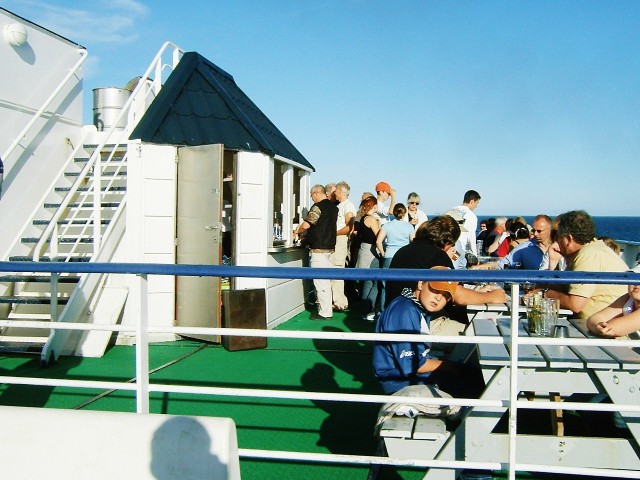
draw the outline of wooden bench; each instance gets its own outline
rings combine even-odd
[[[0,466],[3,478],[11,479],[30,478],[45,478],[49,480],[85,479],[104,480],[117,478],[178,480],[201,479],[219,479],[240,480],[240,471],[235,423],[229,418],[180,416],[17,407],[0,407]]]
[[[446,427],[446,422],[444,418],[421,416],[411,418],[404,416],[394,416],[384,422],[380,431],[380,437],[384,442],[387,453],[390,457],[401,458],[433,458],[450,435]]]

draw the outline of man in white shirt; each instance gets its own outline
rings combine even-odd
[[[464,221],[464,229],[467,231],[463,231],[459,240],[463,250],[461,253],[470,252],[477,256],[478,254],[476,244],[476,232],[478,223],[478,219],[474,212],[478,205],[481,198],[479,193],[474,190],[470,190],[465,193],[462,205],[460,205],[453,208],[460,212]]]
[[[357,212],[354,204],[349,199],[350,187],[345,181],[341,181],[336,184],[334,192],[335,197],[338,202],[338,214],[336,226],[337,230],[336,237],[336,243],[334,257],[334,264],[336,268],[345,268],[348,251],[348,240],[353,227],[353,223]],[[344,280],[332,279],[331,283],[333,302],[333,309],[337,311],[344,311],[348,306],[348,300],[344,292]]]
[[[465,221],[460,210],[456,209],[450,209],[444,215],[450,216],[459,226],[461,232],[460,236],[454,245],[455,251],[451,257],[455,269],[463,269],[467,268],[467,261],[465,255],[465,244],[461,240],[467,232],[465,225]]]

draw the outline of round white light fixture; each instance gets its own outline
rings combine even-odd
[[[13,46],[19,47],[27,43],[28,34],[26,29],[24,25],[19,23],[13,23],[5,26],[4,31],[4,38],[6,42]]]

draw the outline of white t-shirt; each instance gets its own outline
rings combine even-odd
[[[337,230],[343,229],[346,225],[346,217],[347,213],[351,213],[355,217],[357,213],[355,205],[348,198],[344,201],[338,204],[338,209],[337,226]]]
[[[381,225],[387,223],[389,220],[390,211],[389,210],[389,206],[380,201],[378,201],[376,215],[378,216]]]
[[[460,253],[464,254],[465,251],[470,251],[477,255],[476,236],[476,231],[478,223],[477,217],[471,209],[465,205],[460,205],[453,208],[460,212],[464,220],[464,226],[467,231],[461,233],[459,241],[463,249]]]

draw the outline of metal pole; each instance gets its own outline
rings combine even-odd
[[[140,317],[137,325],[136,340],[136,384],[137,388],[136,393],[136,409],[137,413],[149,413],[149,358],[148,353],[149,349],[148,340],[148,283],[146,274],[140,274]]]
[[[516,455],[517,445],[516,439],[517,433],[517,410],[518,388],[517,382],[518,364],[518,341],[519,319],[519,284],[513,282],[511,292],[511,323],[510,327],[511,339],[510,385],[509,392],[509,421],[508,425],[509,443],[509,454],[508,480],[515,480],[516,476],[516,465],[517,459]]]

